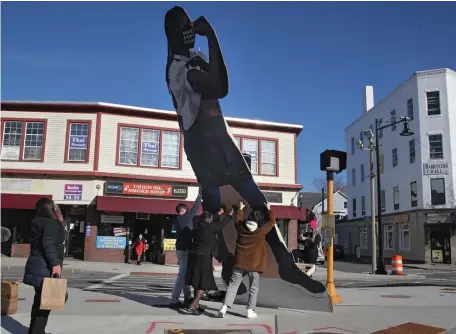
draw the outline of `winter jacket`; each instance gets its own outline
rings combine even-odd
[[[192,245],[192,237],[193,221],[194,217],[200,206],[201,202],[201,195],[198,195],[195,201],[193,206],[188,210],[183,215],[177,216],[175,225],[177,234],[176,243],[176,250],[188,250]]]
[[[234,268],[248,271],[261,273],[265,271],[266,267],[266,242],[265,238],[267,233],[271,231],[275,224],[276,220],[271,210],[268,212],[269,218],[267,223],[251,232],[246,227],[243,218],[243,210],[239,210],[236,221],[238,235],[236,243]]]
[[[30,245],[30,254],[26,264],[23,282],[24,284],[36,287],[40,287],[44,277],[51,277],[53,267],[58,265],[63,266],[64,252],[65,230],[58,220],[42,217],[38,217],[33,220],[31,224]]]

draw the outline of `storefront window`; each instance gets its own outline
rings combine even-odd
[[[276,223],[279,230],[287,247],[288,247],[288,226],[289,220],[281,219],[277,219],[277,223]]]

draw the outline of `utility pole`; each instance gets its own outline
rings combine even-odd
[[[331,230],[331,237],[329,247],[327,253],[327,257],[328,261],[327,266],[327,289],[328,293],[332,300],[333,304],[341,302],[341,297],[337,294],[334,282],[334,253],[333,249],[334,239],[334,226]],[[333,177],[333,172],[329,171],[327,174],[327,216],[331,219],[333,215],[334,206],[333,201],[333,186],[334,182]]]
[[[377,262],[376,247],[377,249],[377,235],[376,220],[375,197],[375,177],[374,160],[375,146],[374,139],[372,136],[369,138],[370,168],[370,190],[371,212],[371,217],[372,225],[371,229],[372,251],[372,274],[374,274],[376,270]]]

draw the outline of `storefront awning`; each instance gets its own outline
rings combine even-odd
[[[274,214],[277,219],[288,219],[306,221],[307,219],[307,209],[303,208],[299,208],[294,206],[288,206],[272,205],[271,208]]]
[[[35,209],[36,202],[41,198],[47,198],[52,199],[52,195],[27,194],[15,194],[1,193],[1,209]]]
[[[190,207],[192,206],[194,202],[189,201],[143,198],[131,197],[109,196],[97,196],[97,210],[101,211],[122,212],[142,213],[157,214],[176,214],[175,208],[179,203],[183,203]],[[201,205],[198,210],[197,215],[202,213]]]

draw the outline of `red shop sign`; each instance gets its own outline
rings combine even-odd
[[[122,192],[123,194],[136,195],[156,196],[171,197],[172,195],[172,185],[145,184],[129,183],[123,183],[123,187]]]

